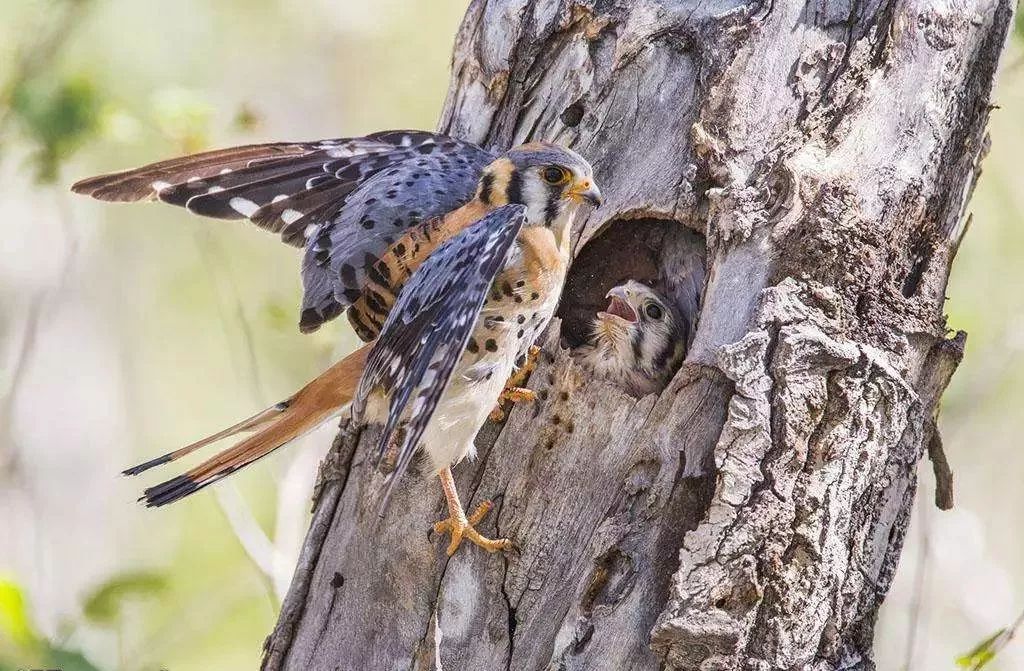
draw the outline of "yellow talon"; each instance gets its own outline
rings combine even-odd
[[[490,421],[499,422],[505,419],[506,413],[504,406],[505,400],[514,403],[522,401],[534,402],[537,398],[537,393],[522,386],[528,377],[537,367],[537,358],[541,350],[536,346],[530,346],[524,365],[513,372],[500,395],[496,405],[489,415]]]
[[[456,551],[464,538],[468,540],[489,552],[493,552],[510,549],[513,545],[509,539],[488,539],[475,530],[474,526],[482,520],[493,508],[493,502],[485,501],[478,505],[471,515],[467,518],[460,502],[450,468],[444,468],[439,473],[449,510],[449,517],[434,524],[433,528],[436,533],[448,533],[452,537],[446,552],[448,556],[452,556]]]

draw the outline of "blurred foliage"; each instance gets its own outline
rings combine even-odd
[[[11,580],[0,579],[0,628],[16,645],[23,646],[33,642],[34,635],[29,621],[26,602],[20,587]]]
[[[250,103],[243,103],[236,112],[231,124],[235,130],[242,133],[252,133],[258,131],[262,127],[263,119],[259,112]]]
[[[11,109],[15,119],[19,122],[28,141],[36,147],[33,159],[37,181],[44,183],[56,182],[59,165],[77,149],[95,136],[100,127],[101,98],[94,85],[90,80],[81,75],[65,79],[53,80],[43,77],[29,79],[19,83],[12,94]]]
[[[961,668],[970,671],[980,671],[988,666],[997,656],[1013,639],[1024,622],[1024,612],[1022,612],[1010,626],[1001,628],[973,648],[967,653],[957,658],[957,665]]]
[[[158,128],[162,134],[176,145],[181,153],[194,153],[207,148],[210,140],[210,131],[211,121],[215,110],[211,103],[204,99],[199,92],[180,87],[158,90],[152,100],[153,115]]]
[[[1002,638],[1006,631],[1005,629],[1001,629],[994,634],[980,643],[967,653],[961,656],[956,660],[959,667],[973,671],[978,671],[983,668],[994,659],[996,652],[995,646],[998,640]]]
[[[96,624],[110,624],[116,622],[121,613],[121,607],[125,600],[135,597],[153,596],[166,587],[166,579],[162,575],[150,572],[135,572],[115,576],[98,586],[85,600],[83,607],[83,613],[87,619]]]
[[[100,126],[101,98],[92,81],[82,73],[62,72],[55,75],[51,68],[78,24],[92,5],[91,0],[55,0],[45,5],[45,14],[40,15],[36,26],[23,34],[6,69],[6,78],[0,91],[0,134],[9,122],[13,122],[33,149],[32,160],[37,182],[50,184],[56,180],[60,164],[95,135]]]
[[[65,618],[58,629],[64,634],[53,638],[45,637],[33,623],[28,602],[23,589],[11,579],[0,579],[0,671],[28,668],[53,668],[62,671],[100,671],[82,652],[66,642],[75,633],[86,627],[97,629],[118,640],[122,638],[120,616],[127,604],[143,598],[156,596],[165,588],[166,580],[159,574],[138,572],[114,576],[95,588],[83,602],[80,615],[74,618]],[[139,667],[122,655],[117,668],[123,671]]]

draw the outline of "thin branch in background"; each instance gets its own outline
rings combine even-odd
[[[215,487],[215,499],[230,524],[235,535],[246,554],[263,578],[269,598],[279,606],[280,600],[275,589],[275,584],[273,553],[265,549],[273,547],[273,542],[258,524],[250,508],[235,491],[235,498],[223,496],[220,487]],[[215,251],[210,242],[210,231],[204,231],[195,237],[197,248],[211,284],[216,288],[218,284],[216,269],[218,260],[214,258]],[[228,326],[228,320],[218,291],[217,307],[219,316],[226,331]],[[252,341],[243,336],[243,340],[250,351],[250,360],[255,366],[255,357]],[[251,379],[257,402],[263,403],[259,389],[255,387],[258,376],[253,375]],[[235,312],[245,318],[240,299],[236,292],[235,297]]]
[[[0,480],[12,478],[17,470],[17,447],[12,427],[15,401],[26,370],[35,350],[40,323],[46,302],[65,286],[78,251],[79,246],[66,198],[58,197],[56,201],[60,210],[59,222],[64,230],[67,245],[55,288],[40,290],[30,301],[20,348],[15,360],[7,391],[0,401],[0,469]],[[0,139],[11,117],[13,97],[23,85],[52,63],[83,18],[91,3],[86,0],[58,0],[52,12],[45,12],[46,26],[27,33],[36,37],[19,48],[11,63],[11,75],[0,89]],[[63,10],[55,19],[51,19],[56,10]]]
[[[14,405],[27,368],[35,349],[39,324],[48,290],[41,290],[34,296],[30,303],[25,321],[25,326],[19,350],[14,360],[7,391],[0,400],[0,454],[0,481],[15,477],[18,467],[18,451],[13,431]]]
[[[1024,622],[1024,611],[1022,611],[1010,626],[1001,629],[978,645],[969,652],[957,659],[958,666],[969,671],[979,671],[984,668],[1012,641]]]
[[[279,563],[275,546],[259,525],[245,501],[232,483],[225,483],[212,489],[217,503],[247,555],[256,566],[270,596],[275,610],[279,609],[284,595],[278,591],[275,568]]]
[[[993,657],[997,654],[1011,642],[1024,623],[1024,609],[1021,612],[1010,626],[1002,632],[992,647]]]
[[[251,390],[258,405],[268,404],[267,395],[263,386],[256,353],[253,331],[242,301],[238,287],[228,269],[226,256],[210,230],[205,230],[196,236],[196,244],[212,285],[217,287],[220,274],[225,277],[230,289],[232,309],[242,334],[242,341],[247,357],[247,369]],[[226,329],[229,325],[222,301],[218,300],[218,309],[220,318]],[[225,268],[223,273],[216,272],[217,268]],[[236,369],[240,367],[236,361]]]
[[[40,324],[45,311],[55,307],[46,305],[53,297],[62,296],[71,276],[80,248],[79,238],[74,228],[73,217],[66,197],[58,193],[56,199],[59,215],[57,219],[64,233],[65,251],[54,286],[37,291],[30,302],[25,319],[25,326],[19,350],[14,361],[7,391],[0,400],[0,472],[0,480],[14,476],[17,469],[17,442],[13,432],[14,406],[29,363],[33,358],[38,339]]]
[[[275,588],[282,601],[289,588],[305,536],[310,496],[316,479],[317,467],[330,445],[330,439],[319,442],[315,431],[297,441],[295,454],[278,484],[277,511],[274,530],[277,563],[274,570]]]
[[[304,448],[298,452],[278,486],[275,532],[273,537],[265,533],[256,521],[250,509],[235,489],[225,498],[218,487],[216,499],[249,558],[260,571],[268,585],[268,592],[278,609],[290,584],[301,539],[295,540],[292,531],[306,516],[306,503],[319,451]],[[218,285],[218,275],[226,276],[230,294],[232,310],[238,321],[242,334],[242,342],[247,355],[250,387],[258,404],[265,405],[267,396],[262,386],[252,326],[245,311],[238,286],[228,269],[226,256],[207,230],[195,238],[201,257],[213,287]],[[218,299],[218,309],[221,320],[228,327],[227,311]],[[225,269],[219,274],[217,269]]]

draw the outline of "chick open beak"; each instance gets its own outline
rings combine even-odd
[[[603,199],[601,193],[596,184],[588,180],[583,180],[574,186],[570,193],[574,198],[587,202],[594,207],[598,207],[603,203]]]
[[[606,310],[598,313],[598,317],[605,318],[612,316],[616,317],[629,323],[636,323],[638,319],[637,311],[632,307],[628,301],[628,295],[624,287],[618,286],[609,291],[605,298],[610,298],[610,303]]]

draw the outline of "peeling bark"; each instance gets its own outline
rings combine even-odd
[[[482,531],[515,539],[519,552],[500,557],[465,548],[450,560],[428,530],[443,514],[443,500],[433,479],[411,475],[401,484],[383,518],[376,506],[385,478],[373,466],[371,437],[344,434],[324,469],[312,527],[277,627],[266,643],[264,669],[753,669],[870,669],[874,621],[897,565],[916,488],[917,466],[929,445],[948,485],[935,420],[939,399],[962,354],[964,338],[947,339],[943,302],[949,268],[964,230],[964,210],[983,158],[992,79],[1013,14],[1010,0],[771,2],[640,0],[481,0],[472,2],[456,41],[452,82],[440,129],[497,148],[540,137],[573,146],[593,163],[607,203],[579,229],[580,260],[530,383],[542,399],[514,409],[504,426],[487,425],[478,438],[479,459],[456,467],[457,484],[469,508],[485,497],[498,502]],[[636,234],[665,248],[706,240],[707,277],[700,320],[684,367],[663,394],[635,400],[610,385],[587,380],[559,343],[560,332],[572,343],[593,302],[588,290],[632,274],[673,273],[668,251],[636,254],[637,246],[614,245],[587,261],[586,244],[640,219]]]

